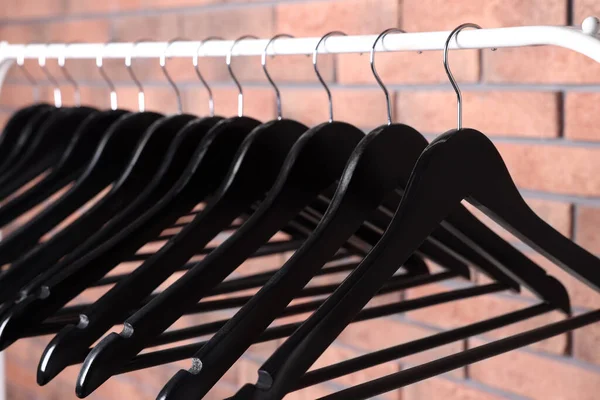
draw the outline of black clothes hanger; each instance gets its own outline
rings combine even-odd
[[[4,225],[42,202],[82,174],[85,166],[92,157],[97,146],[110,125],[127,112],[123,110],[111,110],[91,114],[78,125],[74,134],[60,159],[48,174],[33,186],[4,204],[0,208],[0,226]],[[8,197],[17,187],[8,183],[4,192]]]
[[[136,154],[130,161],[130,165],[112,188],[110,192],[69,226],[44,243],[39,245],[16,263],[4,275],[0,275],[0,300],[5,300],[15,295],[24,285],[49,266],[54,265],[53,271],[58,270],[79,257],[74,254],[67,256],[58,265],[54,264],[68,251],[82,244],[110,219],[118,214],[123,204],[140,201],[144,194],[152,192],[159,183],[155,181],[164,178],[168,168],[161,168],[147,189],[138,196],[138,190],[146,185],[148,178],[159,165],[154,158],[160,155],[160,150],[172,133],[177,131],[180,126],[188,121],[190,117],[182,116],[163,120],[163,124],[143,140]],[[63,170],[76,170],[79,162],[87,162],[89,151],[94,152],[98,142],[106,132],[111,120],[105,118],[104,123],[100,118],[101,112],[97,117],[88,122],[90,132],[85,132],[85,140],[77,142],[80,148],[71,148],[70,154],[65,154],[66,159]],[[191,149],[179,147],[194,145],[196,137],[190,138],[177,134],[173,141],[173,150],[167,151],[165,165],[182,169],[190,156]],[[142,86],[132,70],[131,55],[125,59],[126,66],[139,91],[138,95],[140,113],[145,109],[145,98]],[[220,118],[215,118],[204,121],[210,126],[217,122]],[[122,111],[107,111],[107,115],[123,115]],[[112,94],[114,92],[112,83],[107,79]],[[135,48],[138,41],[132,46],[132,53]],[[175,178],[171,177],[170,181],[174,182]],[[82,254],[81,250],[75,254]],[[175,94],[179,96],[177,89]],[[126,220],[121,218],[122,223]],[[39,187],[41,183],[34,187]]]
[[[47,109],[52,109],[51,105],[43,103],[39,103],[22,108],[14,113],[7,122],[0,135],[0,177],[6,169],[11,167],[15,158],[19,153],[23,144],[23,133],[26,129],[28,124],[39,113]]]
[[[34,117],[28,127],[31,131],[23,133],[25,138],[29,137],[27,144],[16,158],[14,166],[4,173],[0,179],[0,197],[4,199],[37,176],[57,163],[78,128],[88,116],[92,115],[99,111],[88,107],[81,107],[77,108],[46,109]],[[0,226],[4,225],[16,216],[6,213],[0,222]]]
[[[274,164],[269,165],[263,160],[265,171],[256,168],[266,156],[263,149],[276,143],[278,137],[292,135],[293,129],[299,134],[307,128],[292,121],[280,120],[263,125],[254,131],[254,143],[247,142],[248,148],[244,158],[235,174],[228,180],[216,202],[211,203],[204,214],[206,219],[220,207],[231,207],[230,203],[243,201],[250,205],[274,184],[273,188],[251,217],[224,243],[207,256],[173,285],[126,321],[127,329],[135,329],[136,335],[127,338],[117,335],[104,341],[90,353],[80,375],[86,379],[79,382],[80,395],[88,393],[111,376],[116,366],[126,362],[149,343],[181,315],[187,307],[194,304],[235,269],[250,255],[315,199],[317,195],[332,185],[339,177],[346,161],[354,146],[364,135],[361,131],[347,124],[336,122],[325,123],[307,131],[298,139],[281,168]],[[149,322],[156,311],[164,315],[161,325]],[[138,283],[142,285],[149,278],[145,277],[131,282],[128,287],[137,287]],[[268,176],[270,181],[259,182],[254,176]],[[115,348],[122,348],[117,359],[113,358]],[[275,173],[282,171],[275,182]],[[166,315],[161,310],[169,310]],[[109,348],[104,346],[111,341]],[[160,280],[169,276],[171,271]]]
[[[61,198],[6,238],[0,245],[0,263],[13,262],[19,255],[35,246],[40,238],[44,234],[69,215],[95,196],[112,182],[118,182],[117,179],[130,160],[135,164],[139,158],[138,153],[131,159],[134,151],[143,154],[156,154],[161,157],[165,147],[159,148],[153,147],[151,138],[168,137],[168,142],[174,135],[168,126],[164,128],[157,126],[150,132],[144,133],[162,115],[154,113],[144,112],[124,116],[107,132],[90,163],[71,189]],[[102,64],[102,55],[98,55],[97,64],[102,75],[111,90],[111,104],[116,98],[116,92],[114,86],[104,71]],[[139,190],[138,181],[126,182],[124,186],[131,185],[131,189],[120,189],[132,193],[135,189]],[[175,129],[183,123],[170,127]],[[111,108],[116,109],[116,100]],[[151,168],[157,164],[150,163]],[[151,149],[149,153],[144,149]],[[164,141],[158,143],[164,145]],[[138,139],[140,143],[138,148]]]
[[[28,126],[34,118],[39,118],[38,115],[46,110],[53,111],[57,108],[45,103],[39,103],[24,108],[16,112],[9,120],[6,125],[0,138],[0,178],[8,170],[14,166],[16,158],[21,152],[28,141],[27,139],[31,136],[31,131]],[[17,58],[16,63],[19,68],[32,87],[35,88],[39,85],[24,65],[27,46],[24,46],[23,51]],[[36,89],[34,89],[33,98],[37,97]],[[39,119],[40,123],[44,119]]]
[[[138,249],[159,235],[161,231],[170,226],[179,218],[216,191],[226,174],[239,146],[248,135],[261,122],[247,117],[236,117],[221,121],[209,130],[204,121],[193,121],[186,127],[191,135],[199,135],[204,136],[183,174],[173,187],[149,210],[119,232],[113,232],[112,238],[47,280],[40,280],[28,286],[29,296],[6,312],[5,320],[8,324],[0,334],[0,346],[5,347],[21,336],[23,332],[40,324],[69,301],[103,276],[126,258],[132,256]]]
[[[93,156],[95,151],[110,125],[127,112],[122,110],[110,110],[92,114],[81,123],[55,165],[51,167],[50,172],[33,186],[0,207],[0,221],[12,220],[46,199],[68,183],[73,181],[85,171],[85,167]],[[80,93],[79,86],[65,67],[65,56],[58,58],[58,63],[66,79],[72,84],[74,91],[74,102],[76,107],[80,107]],[[8,185],[3,188],[6,195],[11,194],[16,185]]]
[[[399,30],[394,28],[384,31],[375,41],[371,55],[371,67],[375,78],[385,93],[389,123],[373,131],[362,140],[353,152],[330,206],[320,224],[303,245],[280,270],[276,277],[270,281],[194,356],[195,363],[201,362],[203,367],[199,372],[180,371],[161,392],[159,398],[186,398],[203,396],[278,316],[310,280],[327,260],[362,224],[395,188],[405,186],[414,164],[427,143],[424,137],[408,126],[391,124],[391,105],[388,92],[374,68],[374,50],[378,41],[390,32]],[[475,251],[470,256],[479,262],[475,262],[491,275],[500,277],[508,286],[514,286],[514,281],[495,266],[484,259]],[[458,239],[438,228],[431,236],[442,236],[446,243],[453,243],[460,248]],[[382,230],[386,229],[389,218],[382,221]]]
[[[81,122],[89,115],[98,110],[86,107],[73,107],[62,108],[62,97],[58,82],[46,68],[46,57],[42,56],[38,59],[40,67],[54,87],[55,109],[51,111],[44,123],[39,129],[23,135],[24,148],[13,161],[10,170],[0,178],[0,199],[4,199],[13,192],[55,164],[61,157]],[[22,58],[17,64],[22,65]],[[0,226],[5,225],[1,221]],[[23,67],[22,69],[29,76]]]
[[[581,314],[577,316],[524,332],[438,359],[371,381],[363,383],[320,398],[321,400],[368,399],[385,392],[409,385],[440,374],[520,348],[600,321],[600,311],[596,310]]]
[[[118,177],[126,162],[143,133],[155,121],[161,118],[161,114],[151,113],[125,115],[111,126],[110,132],[104,137],[86,170],[69,190],[59,199],[7,237],[0,244],[0,263],[12,262],[25,252],[33,248],[42,236],[100,192]]]
[[[260,200],[266,191],[271,187],[282,164],[293,144],[309,128],[294,121],[278,119],[254,129],[241,145],[223,185],[201,213],[173,240],[99,300],[86,315],[87,322],[86,326],[78,329],[71,327],[62,332],[72,331],[71,336],[56,338],[51,345],[56,345],[60,340],[68,346],[63,357],[71,355],[77,357],[76,348],[85,354],[92,343],[106,331],[106,326],[111,327],[114,323],[121,322],[128,314],[116,312],[114,303],[127,307],[135,307],[180,265],[193,256],[198,248],[202,248],[220,232],[230,225],[233,220],[251,208],[254,203]],[[160,255],[164,260],[167,255],[169,261],[156,268],[153,258]],[[52,355],[57,354],[57,350],[53,346]],[[227,65],[230,66],[231,57],[229,55]],[[237,83],[236,77],[232,74],[233,79]],[[243,107],[240,103],[240,114]]]
[[[467,199],[506,228],[594,288],[599,288],[597,259],[561,235],[533,213],[519,194],[497,150],[486,136],[474,129],[462,129],[459,111],[459,129],[440,136],[431,143],[417,161],[403,198],[391,224],[381,240],[318,311],[270,357],[260,370],[259,381],[250,393],[238,398],[265,399],[282,398],[302,375],[393,273],[390,262],[402,262],[414,249],[461,200]],[[553,309],[558,309],[568,314],[570,310],[568,295],[562,284],[541,270],[532,270],[518,276]],[[447,41],[444,56],[446,70],[461,103],[460,92],[446,64],[448,43],[455,34],[466,26],[477,27],[471,24],[464,24],[452,32]]]

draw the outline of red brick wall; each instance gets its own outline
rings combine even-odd
[[[330,30],[342,30],[349,34],[375,34],[395,25],[409,31],[451,29],[463,22],[474,22],[486,27],[545,24],[552,25],[579,24],[587,15],[600,14],[600,2],[589,0],[494,0],[483,2],[468,0],[305,0],[287,1],[247,0],[4,0],[0,6],[0,39],[18,43],[69,41],[169,40],[178,36],[198,40],[213,34],[232,39],[246,33],[266,38],[282,32],[302,36],[318,36]],[[451,53],[452,69],[463,85],[465,125],[483,130],[495,140],[523,194],[537,212],[562,233],[600,255],[600,236],[595,232],[600,224],[600,120],[600,66],[580,55],[552,47],[455,52]],[[456,399],[594,399],[600,389],[600,326],[592,326],[381,396],[387,399],[418,400],[435,398]],[[319,365],[531,305],[534,299],[527,291],[520,296],[507,294],[491,295],[360,324],[349,327],[319,361]],[[443,71],[440,52],[423,53],[379,54],[377,62],[379,71],[393,93],[395,119],[412,125],[431,137],[455,126],[455,99]],[[386,121],[384,97],[371,76],[367,55],[321,56],[319,69],[332,84],[335,117],[368,130]],[[326,98],[313,73],[309,57],[276,57],[268,67],[282,90],[284,115],[311,125],[327,118]],[[47,337],[18,342],[6,352],[9,399],[74,398],[74,381],[78,368],[72,367],[43,389],[35,386],[35,369]],[[311,399],[332,391],[528,328],[560,319],[559,314],[551,314],[437,350],[372,369],[297,393],[289,398]],[[186,362],[113,378],[91,397],[95,399],[123,398],[152,399],[177,368],[189,366]],[[245,88],[247,114],[267,121],[275,115],[274,96],[261,71],[258,58],[235,59],[234,68]],[[175,111],[175,100],[155,60],[134,62],[134,67],[145,85],[148,109],[166,112]],[[253,348],[222,380],[209,398],[223,398],[246,381],[254,381],[257,367],[277,344],[272,342]],[[190,60],[174,60],[168,65],[182,89],[185,111],[204,115],[207,109],[206,94],[195,77]],[[217,113],[224,115],[235,114],[236,93],[221,59],[203,60],[200,67],[215,89]],[[84,103],[107,107],[108,93],[92,61],[67,63],[81,86]],[[599,296],[523,245],[519,246],[567,285],[576,312],[599,307]],[[0,121],[6,120],[12,111],[32,100],[32,91],[19,71],[13,68],[0,96]],[[121,107],[136,108],[136,91],[121,62],[107,61],[107,70],[117,84]],[[409,297],[448,289],[448,285],[433,285],[407,292]],[[272,267],[281,264],[281,257],[272,257],[259,264]],[[28,69],[41,80],[43,76],[32,61]],[[71,101],[71,90],[64,85],[64,102]],[[50,90],[41,86],[42,97],[48,98]]]

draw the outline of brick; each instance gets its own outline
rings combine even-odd
[[[265,88],[243,88],[244,98],[244,115],[255,118],[262,121],[267,121],[275,118],[275,101],[273,91]],[[222,88],[220,87],[213,90],[216,115],[227,117],[237,116],[237,90],[233,88]],[[208,115],[208,97],[204,89],[200,87],[187,90],[185,94],[186,98],[186,109],[191,113],[201,115]]]
[[[64,4],[63,0],[46,0],[42,1],[36,0],[22,0],[20,1],[14,0],[3,1],[2,7],[0,10],[0,18],[7,20],[16,19],[34,18],[56,16],[60,15],[64,13]]]
[[[519,0],[493,0],[485,3],[485,7],[478,3],[467,0],[448,2],[441,0],[404,0],[402,10],[401,27],[408,32],[450,30],[465,22],[473,22],[485,28],[528,25],[566,25],[567,3],[561,0],[533,0],[524,2]]]
[[[585,18],[589,16],[595,16],[600,15],[600,4],[593,0],[575,0],[573,3],[573,14],[574,24],[578,25],[582,23]]]
[[[108,109],[110,106],[110,92],[107,87],[99,86],[80,86],[82,104],[96,107],[100,109]],[[130,86],[119,86],[116,88],[118,108],[136,111],[138,110],[137,95],[137,90]],[[149,108],[149,104],[154,101],[153,98],[159,95],[167,95],[166,88],[149,88],[145,89],[147,108]],[[158,93],[157,93],[156,89],[166,89]],[[64,101],[70,98],[67,96]]]
[[[593,364],[600,365],[600,352],[597,350],[600,343],[600,324],[592,324],[579,329],[578,329],[573,332],[573,356],[579,359]]]
[[[567,203],[539,199],[525,198],[526,202],[537,215],[563,235],[570,238],[571,234],[572,220],[572,205]],[[478,209],[466,201],[464,201],[464,206],[482,222],[504,239],[510,242],[521,242],[516,237]]]
[[[577,211],[576,239],[577,243],[589,251],[596,254],[600,254],[600,238],[597,232],[598,223],[600,223],[600,208],[584,206],[578,206]]]
[[[167,8],[171,9],[179,7],[201,7],[209,5],[216,5],[224,3],[259,3],[264,0],[141,0],[145,7],[152,8]]]
[[[278,87],[286,83],[318,83],[317,77],[313,68],[312,59],[308,56],[300,55],[282,56],[269,58],[267,64],[268,72]],[[249,82],[267,85],[267,80],[261,65],[260,57],[233,57],[232,66],[234,74],[243,87]],[[231,85],[233,84],[230,74],[226,66],[224,58],[218,58],[200,57],[198,64],[199,71],[212,88],[216,82],[224,82]],[[184,82],[200,83],[190,60],[180,59],[169,62],[169,70],[177,71],[177,80]],[[318,62],[318,67],[323,79],[329,82],[333,80],[334,74],[334,59],[332,55],[320,55]],[[156,76],[156,79],[163,80],[163,76]],[[272,90],[270,84],[268,88]]]
[[[516,311],[531,306],[531,302],[506,296],[486,295],[469,299],[454,301],[406,313],[408,317],[417,321],[423,322],[429,325],[445,329],[451,329],[482,321],[486,319]],[[561,320],[564,316],[556,312],[544,314],[527,320],[485,333],[484,337],[501,338]],[[537,349],[557,354],[562,354],[566,346],[566,335],[561,335],[532,345]],[[452,289],[441,285],[428,285],[417,288],[407,290],[407,297],[412,299],[447,291]]]
[[[320,36],[330,31],[341,31],[349,35],[354,34],[372,34],[380,32],[390,27],[397,26],[399,14],[399,2],[392,0],[374,0],[367,2],[355,0],[335,0],[333,1],[315,1],[296,3],[278,4],[276,10],[277,32],[283,32],[299,36]]]
[[[571,362],[568,358],[555,356],[549,357],[533,352],[522,350],[516,350],[470,365],[470,377],[475,380],[496,388],[507,388],[512,392],[535,399],[593,400],[597,398],[597,393],[600,388],[600,370],[588,364]],[[477,340],[472,340],[474,347],[485,343]]]
[[[116,42],[125,41],[135,42],[139,40],[168,41],[182,37],[182,30],[179,16],[175,14],[167,14],[158,16],[151,15],[147,16],[128,16],[115,19],[112,26],[113,34],[111,40]],[[132,67],[137,78],[142,82],[150,80],[158,81],[162,83],[166,82],[160,67],[159,59],[136,59],[133,51]],[[112,80],[132,83],[131,79],[125,67],[123,60],[105,60],[105,69]],[[175,81],[180,82],[179,73],[180,66],[186,64],[191,70],[191,60],[178,59],[168,61],[168,69],[173,77],[177,77]],[[96,73],[96,81],[100,78]]]
[[[253,258],[247,260],[241,265],[237,268],[235,272],[236,276],[247,276],[256,274],[264,272],[281,266],[282,262],[280,255],[275,254],[268,256]]]
[[[352,347],[362,351],[374,351],[408,342],[428,336],[437,333],[437,331],[413,324],[409,321],[396,319],[384,318],[379,318],[373,320],[355,323],[348,325],[338,337],[337,342],[344,346]],[[416,365],[459,352],[463,349],[462,342],[456,342],[403,358],[395,361],[403,365]],[[464,377],[463,370],[458,370],[452,373],[458,377]]]
[[[393,362],[389,362],[340,377],[330,382],[343,386],[352,386],[366,382],[391,374],[395,373],[400,371],[400,364]],[[337,345],[331,345],[312,366],[309,370],[325,367],[358,356],[362,354],[350,348]],[[384,398],[393,399],[397,399],[397,392],[389,392],[382,396]]]
[[[182,36],[199,40],[212,36],[222,37],[226,39],[235,39],[245,35],[253,35],[263,39],[274,36],[273,15],[274,11],[273,7],[262,6],[258,7],[206,11],[199,13],[187,13],[182,18]],[[236,76],[241,82],[254,81],[266,81],[260,63],[260,57],[234,57],[232,64]],[[203,58],[199,64],[200,70],[207,80],[214,81],[223,81],[232,82],[223,58]],[[181,75],[182,79],[198,81],[192,68],[187,68]]]
[[[285,396],[286,400],[311,400],[323,397],[333,393],[337,391],[332,388],[327,386],[321,385],[312,386],[289,394]]]
[[[480,384],[477,384],[471,381],[455,379],[447,376],[438,376],[402,388],[402,400],[420,400],[433,399],[437,398],[451,400],[490,400],[517,399],[514,395],[496,390]]]
[[[515,136],[522,136],[538,138],[556,137],[559,133],[559,122],[558,96],[553,93],[501,91],[495,92],[463,92],[463,120],[465,126],[477,129],[488,135]],[[449,91],[408,92],[403,91],[399,93],[397,101],[397,119],[425,133],[442,133],[456,126],[456,96],[454,92]]]
[[[7,112],[0,112],[0,133],[1,135],[2,130],[5,126],[7,122],[8,122],[12,114]]]
[[[521,188],[549,192],[587,196],[596,196],[600,191],[600,183],[596,178],[597,172],[600,167],[599,149],[577,147],[548,145],[544,144],[526,144],[498,143],[497,146],[516,184]]]
[[[110,13],[126,11],[131,11],[141,9],[144,2],[144,0],[109,0],[105,1],[81,0],[66,0],[65,5],[65,12],[68,14],[79,14],[102,13]]]
[[[40,24],[8,24],[4,25],[0,25],[0,36],[2,40],[11,43],[20,43],[41,42],[44,38],[44,25]]]
[[[563,84],[575,84],[596,83],[600,82],[600,65],[595,61],[579,53],[569,50],[556,47],[542,46],[543,47],[506,48],[495,51],[483,51],[483,79],[488,82],[501,83]]]
[[[442,64],[442,53],[437,51],[419,53],[414,52],[392,53],[380,53],[376,55],[375,65],[378,73],[385,84],[447,83],[448,79]],[[375,84],[376,82],[370,67],[369,56],[365,54],[339,54],[338,59],[338,79],[340,83],[357,84]],[[479,78],[479,59],[477,51],[463,51],[452,54],[452,69],[456,79],[460,82],[476,82]]]
[[[565,94],[565,124],[564,128],[566,137],[575,140],[596,141],[600,140],[600,118],[595,111],[594,104],[600,101],[600,94],[596,93],[591,93],[570,92]]]
[[[107,19],[87,19],[76,21],[63,21],[44,24],[10,25],[0,28],[0,35],[3,39],[13,43],[90,42],[107,42],[110,37],[109,33],[110,25]],[[100,79],[94,60],[79,60],[68,62],[66,67],[76,81],[96,79]],[[26,61],[26,68],[36,80],[47,81],[47,77],[37,65],[37,60]],[[52,76],[61,81],[65,81],[55,59],[47,61],[48,69]],[[9,72],[7,79],[22,82],[27,82],[21,71],[14,66]]]
[[[4,107],[12,108],[16,109],[30,104],[36,101],[34,91],[32,87],[28,85],[16,84],[11,84],[5,83],[2,87],[0,93],[0,104]],[[46,97],[46,92],[42,89],[40,90],[45,92],[40,94],[40,98]]]
[[[267,62],[267,66],[270,76],[275,80],[276,84],[288,82],[301,82],[316,83],[318,80],[313,67],[311,56],[300,55],[288,56],[282,56],[269,58]],[[331,82],[334,78],[334,55],[321,54],[318,59],[318,69],[321,75],[326,82]]]
[[[331,89],[334,115],[334,120],[347,122],[361,128],[373,128],[386,123],[386,111],[385,98],[381,90],[375,89],[356,90],[356,89],[335,88]],[[286,89],[282,90],[283,115],[288,118],[295,119],[310,126],[316,125],[327,121],[329,117],[327,96],[324,90],[320,89]]]
[[[566,289],[568,293],[573,307],[592,309],[600,308],[600,296],[595,290],[579,280],[574,276],[570,274],[541,255],[532,251],[525,251],[524,254],[539,266],[546,270],[548,274],[554,277],[560,281]],[[530,298],[538,298],[526,288],[522,288],[521,294],[514,296],[522,296]],[[483,274],[479,274],[478,281],[481,284],[489,283],[492,281]]]

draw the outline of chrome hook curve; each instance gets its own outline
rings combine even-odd
[[[318,54],[318,50],[321,44],[329,37],[334,35],[347,36],[344,32],[338,31],[331,31],[320,38],[313,52],[313,67],[318,79],[324,88],[326,92],[328,97],[329,107],[329,122],[333,122],[333,109],[332,96],[329,88],[319,72],[317,65]]]
[[[46,61],[47,58],[46,53],[42,53],[38,58],[38,63],[40,67],[48,79],[54,87],[53,92],[55,107],[60,108],[62,107],[62,93],[60,89],[60,85],[53,75],[51,74],[47,68]],[[45,47],[47,52],[50,45],[46,43]]]
[[[372,47],[370,54],[370,62],[371,70],[378,84],[384,92],[386,102],[387,110],[387,124],[390,125],[392,124],[392,108],[389,94],[388,90],[377,72],[375,66],[375,56],[377,43],[381,40],[383,42],[388,34],[392,32],[403,33],[407,33],[401,29],[395,28],[389,28],[381,33],[376,39]]]
[[[69,47],[73,42],[64,44],[64,51],[58,55],[58,64],[64,77],[73,87],[74,91],[74,101],[75,107],[81,107],[81,96],[80,87],[66,67],[66,54]]]
[[[138,108],[139,112],[145,112],[145,93],[143,87],[134,72],[132,66],[132,59],[137,45],[143,42],[149,42],[152,40],[146,39],[141,39],[132,43],[131,51],[129,53],[125,58],[125,65],[130,76],[134,83],[138,89]]]
[[[267,53],[269,46],[276,40],[283,37],[288,38],[293,38],[293,36],[288,34],[279,34],[272,37],[268,42],[263,51],[261,58],[261,64],[264,72],[269,82],[275,91],[276,97],[277,115],[277,119],[280,120],[282,119],[282,108],[281,97],[280,92],[277,86],[271,77],[266,67]]]
[[[23,51],[19,53],[16,59],[16,63],[23,74],[32,87],[34,101],[39,101],[39,83],[35,79],[31,73],[26,69],[24,65],[25,57],[29,44],[23,46]]]
[[[105,81],[110,91],[110,104],[111,110],[116,110],[118,107],[118,102],[116,90],[115,86],[106,73],[103,67],[103,59],[106,48],[112,43],[109,42],[104,44],[100,52],[96,57],[96,64],[102,77]]]
[[[181,114],[183,111],[183,107],[181,95],[180,91],[175,82],[171,77],[166,69],[166,65],[167,53],[169,49],[174,43],[182,41],[187,41],[187,39],[181,38],[177,38],[170,40],[167,44],[163,53],[160,57],[160,65],[163,73],[169,83],[174,91],[177,100],[178,114]]]
[[[241,117],[243,116],[243,107],[244,103],[243,98],[243,92],[242,87],[239,82],[232,70],[231,63],[232,56],[233,50],[236,44],[241,41],[247,39],[258,39],[258,37],[251,35],[244,35],[234,40],[226,57],[226,64],[230,75],[235,84],[238,89],[238,116]]]
[[[458,130],[462,129],[462,94],[460,89],[450,69],[448,59],[448,51],[450,42],[453,37],[457,36],[459,32],[466,28],[470,28],[481,29],[479,25],[472,23],[465,23],[460,25],[451,32],[448,37],[445,43],[443,55],[443,63],[446,73],[455,92],[457,96],[457,128]],[[497,49],[492,48],[492,52]]]
[[[212,90],[209,86],[207,82],[199,70],[199,61],[198,63],[200,49],[208,42],[218,40],[224,40],[222,37],[211,36],[203,40],[196,50],[193,59],[193,63],[197,77],[198,77],[204,86],[208,93],[209,101],[209,113],[210,117],[214,117],[214,99]]]

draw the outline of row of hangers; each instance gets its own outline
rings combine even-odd
[[[96,62],[111,91],[111,110],[36,104],[18,110],[8,121],[0,138],[0,226],[7,225],[72,182],[66,193],[0,242],[0,264],[10,264],[0,276],[0,349],[5,349],[21,338],[54,334],[41,356],[37,374],[38,384],[45,385],[69,365],[82,364],[75,393],[84,398],[113,376],[189,358],[192,366],[175,374],[156,398],[163,399],[201,399],[253,343],[287,338],[258,371],[257,383],[243,386],[232,399],[280,399],[290,392],[556,310],[572,315],[568,293],[561,283],[474,217],[461,203],[465,199],[549,259],[596,291],[600,289],[600,261],[539,218],[525,203],[493,143],[480,131],[462,127],[462,96],[448,65],[448,44],[463,28],[480,28],[474,24],[463,24],[451,32],[444,51],[444,67],[458,98],[458,126],[429,143],[416,129],[392,121],[389,94],[375,68],[375,47],[389,32],[404,32],[392,27],[378,36],[370,56],[371,69],[387,100],[387,123],[368,133],[333,118],[332,96],[317,67],[319,48],[337,31],[326,34],[318,42],[313,54],[314,69],[329,98],[329,120],[312,128],[282,116],[280,92],[266,69],[267,50],[276,39],[290,35],[277,35],[268,42],[261,60],[266,77],[276,92],[277,119],[264,123],[243,115],[243,91],[230,66],[234,45],[253,36],[236,39],[225,62],[238,91],[239,117],[215,117],[211,90],[194,62],[198,76],[209,92],[209,116],[201,118],[183,113],[178,88],[165,69],[169,45],[159,63],[177,96],[179,114],[169,116],[143,110],[143,88],[133,72],[131,55],[124,61],[140,93],[140,112],[116,109],[116,89],[102,68],[102,54]],[[519,291],[524,286],[540,299],[535,306],[306,372],[348,324],[506,290]],[[599,310],[516,335],[327,395],[325,399],[364,399],[600,320]],[[455,278],[470,279],[470,265],[490,278],[492,283],[364,308],[373,297]],[[291,251],[295,252],[280,268],[240,277],[231,274],[248,259]],[[238,308],[232,318],[168,331],[181,316]],[[44,242],[41,238],[108,187],[109,191],[74,221]],[[69,304],[88,288],[111,288],[93,303]],[[343,283],[307,285],[314,277],[346,273]],[[153,254],[139,254],[140,248],[161,239],[167,243]],[[139,261],[141,265],[128,273],[113,273],[126,261]],[[210,339],[157,350],[153,348],[209,335]],[[313,313],[302,322],[276,324],[279,319]],[[175,273],[184,274],[161,293],[155,290]],[[220,246],[209,245],[222,232],[229,236]],[[433,272],[424,260],[433,261],[444,269]],[[64,57],[59,64],[77,90],[77,84],[65,69]],[[105,335],[116,325],[122,325],[122,332]],[[168,228],[181,228],[177,233],[164,233]],[[279,231],[286,239],[271,240]],[[39,60],[52,83],[57,83]]]

